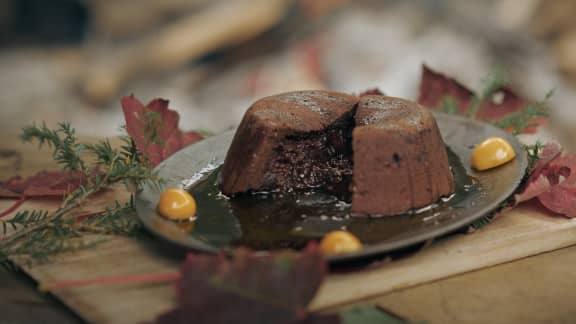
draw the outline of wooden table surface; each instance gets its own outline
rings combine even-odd
[[[510,241],[510,258],[518,260],[440,279],[431,275],[427,283],[401,286],[388,290],[377,296],[322,308],[328,310],[334,310],[360,304],[375,304],[408,320],[432,323],[576,323],[576,246],[554,249],[550,242],[557,240],[558,247],[571,245],[571,237],[576,244],[576,233],[567,220],[551,218],[551,222],[563,228],[563,232],[551,232],[530,242],[520,244]],[[2,271],[0,275],[0,283],[3,293],[0,299],[0,323],[75,323],[81,320],[52,297],[36,292],[33,281],[21,274]],[[4,134],[0,147],[0,179],[5,179],[17,174],[26,176],[44,169],[56,169],[48,151],[38,151],[36,145],[21,145],[14,134]],[[426,264],[434,264],[435,253],[433,249],[391,266],[388,272],[402,275],[403,262],[407,273],[421,273],[425,275],[437,271],[428,266],[418,267],[420,260]],[[330,277],[330,285],[319,294],[325,294],[319,303],[329,304],[330,296],[341,292],[337,280],[346,278]],[[506,227],[506,222],[522,217],[516,213],[499,223],[489,225],[484,232],[494,237],[508,233],[497,229]],[[539,253],[539,246],[550,246],[541,250],[555,250],[524,258],[522,253],[517,251],[519,246],[533,246],[531,254]],[[481,236],[474,238],[474,234],[456,239],[471,243],[470,252]],[[507,242],[505,237],[487,248],[502,251],[502,245]],[[457,266],[467,259],[465,255],[457,262],[446,261],[449,268]],[[441,250],[444,243],[447,251],[453,248],[453,244],[442,242],[434,249]],[[502,258],[499,262],[485,262],[486,266],[504,262]],[[535,215],[533,219],[541,223],[542,216]],[[530,211],[532,206],[522,206],[521,210]],[[386,282],[374,282],[375,285],[385,286]],[[116,322],[113,320],[103,320],[103,322]]]

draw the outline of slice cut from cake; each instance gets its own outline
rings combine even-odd
[[[232,142],[223,166],[221,176],[221,190],[226,195],[248,192],[288,191],[306,189],[321,189],[333,192],[339,188],[348,189],[352,171],[351,156],[351,134],[353,126],[353,116],[357,101],[356,96],[326,91],[300,91],[281,94],[260,99],[251,106],[245,114]]]
[[[442,139],[435,120],[431,112],[416,103],[398,98],[381,96],[364,96],[360,98],[355,117],[356,126],[353,132],[353,156],[352,213],[389,215],[403,213],[412,209],[424,207],[453,192],[454,182],[448,159],[445,145]]]

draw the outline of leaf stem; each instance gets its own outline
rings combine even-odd
[[[46,260],[47,256],[57,253],[86,247],[85,242],[71,242],[85,233],[95,234],[132,235],[136,234],[139,227],[133,216],[134,207],[132,199],[128,204],[122,204],[117,201],[115,206],[101,211],[74,217],[69,215],[71,211],[83,205],[94,194],[117,183],[133,183],[138,187],[147,182],[158,184],[163,182],[150,167],[137,148],[133,139],[126,136],[126,144],[119,150],[112,148],[108,140],[93,144],[79,143],[74,129],[67,123],[60,123],[55,130],[48,129],[45,124],[39,127],[34,125],[24,128],[21,137],[24,141],[37,140],[41,146],[45,145],[51,148],[53,157],[65,170],[78,173],[82,176],[80,184],[73,190],[67,192],[58,208],[54,211],[24,210],[16,210],[23,201],[18,202],[0,215],[6,215],[15,210],[17,214],[6,220],[0,219],[0,228],[3,234],[0,238],[0,262],[4,259],[8,260],[16,256],[23,256],[35,260]],[[82,158],[87,155],[94,155],[94,160],[89,163]],[[8,229],[14,229],[8,233]]]

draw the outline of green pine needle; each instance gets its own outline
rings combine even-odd
[[[144,116],[146,123],[144,131],[144,136],[148,144],[164,144],[164,139],[160,136],[159,131],[162,127],[161,122],[161,118],[160,114],[154,111],[148,110],[144,113]]]
[[[126,203],[116,202],[101,212],[81,218],[72,216],[71,212],[83,205],[92,195],[116,184],[122,183],[136,191],[147,182],[159,188],[164,182],[138,150],[133,140],[127,136],[122,138],[124,144],[118,149],[113,148],[109,141],[105,140],[92,144],[79,143],[74,129],[67,123],[60,123],[55,130],[50,129],[44,124],[40,126],[33,125],[23,129],[21,137],[25,142],[37,141],[41,147],[52,148],[54,160],[61,165],[63,170],[80,172],[88,180],[75,190],[67,193],[59,208],[53,212],[38,210],[19,211],[10,218],[0,219],[0,229],[4,237],[0,242],[0,264],[12,259],[27,260],[35,262],[48,260],[54,254],[81,249],[93,246],[101,241],[85,240],[86,234],[123,235],[135,235],[140,232],[140,226],[136,218],[133,197]]]
[[[15,214],[12,218],[4,220],[5,219],[0,219],[2,226],[2,234],[7,235],[10,230],[17,230],[21,228],[29,226],[48,218],[49,214],[47,211],[39,211],[34,210],[30,211],[20,211]]]
[[[553,96],[555,90],[550,90],[542,101],[528,105],[523,109],[507,116],[501,120],[494,122],[495,126],[505,129],[510,129],[515,135],[520,134],[529,128],[535,126],[531,121],[533,118],[542,117],[546,117],[549,113],[547,105],[547,101]],[[466,110],[466,115],[471,118],[475,118],[483,102],[491,99],[495,92],[509,85],[509,79],[505,70],[501,68],[496,68],[483,82],[482,89],[472,99]],[[451,114],[459,114],[457,102],[452,96],[445,96],[442,100],[438,108],[440,111]]]
[[[77,138],[74,130],[69,123],[59,123],[57,129],[51,131],[44,122],[40,128],[34,125],[24,128],[20,137],[25,142],[30,142],[34,140],[38,141],[40,147],[47,146],[53,149],[53,157],[56,162],[61,165],[63,170],[77,171],[85,172],[87,170],[85,162],[81,157],[84,149],[84,145],[77,142]]]
[[[479,99],[482,101],[490,99],[493,94],[497,91],[510,84],[510,80],[507,72],[503,67],[497,66],[487,77],[487,78],[482,81],[483,85],[481,90]]]
[[[543,145],[538,139],[534,145],[525,145],[523,146],[526,151],[527,155],[528,163],[527,172],[525,173],[529,174],[533,171],[536,163],[540,158],[540,154],[543,148]]]
[[[529,122],[534,118],[540,117],[544,117],[548,116],[548,110],[546,104],[543,102],[539,102],[534,104],[530,104],[522,111],[518,111],[506,117],[501,120],[493,123],[498,127],[506,129],[511,129],[514,135],[521,134],[525,130],[530,127],[537,126]]]

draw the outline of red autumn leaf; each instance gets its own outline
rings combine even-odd
[[[559,144],[554,142],[545,145],[539,155],[539,159],[536,164],[532,173],[518,194],[514,195],[517,203],[537,197],[540,202],[544,206],[551,211],[569,217],[576,217],[576,154],[570,154],[561,156],[562,149]]]
[[[562,147],[556,142],[546,143],[539,153],[539,158],[535,165],[531,174],[519,192],[515,196],[515,201],[520,202],[534,198],[548,190],[551,185],[551,181],[548,177],[549,170],[543,173],[545,167],[547,166],[562,153]]]
[[[454,99],[458,109],[462,113],[466,112],[475,94],[455,80],[432,70],[425,65],[423,65],[419,94],[418,103],[426,107],[437,109],[441,106],[442,102],[445,98],[450,97]]]
[[[139,151],[148,158],[152,165],[155,166],[180,149],[204,138],[198,132],[183,132],[178,128],[179,120],[179,116],[176,111],[169,109],[167,100],[161,99],[157,99],[153,100],[145,106],[137,99],[133,96],[126,96],[122,98],[122,107],[125,118],[127,131],[134,141]]]
[[[0,217],[7,216],[17,209],[20,205],[30,198],[44,197],[45,198],[60,198],[67,193],[77,189],[83,183],[87,181],[87,177],[80,172],[71,172],[43,171],[27,178],[15,177],[0,183],[0,198],[20,198],[13,205],[0,213]]]
[[[569,217],[576,217],[576,154],[570,154],[556,158],[541,172],[546,173],[551,185],[549,189],[538,196],[538,200],[548,209],[556,213]]]
[[[42,171],[32,176],[26,178],[14,177],[4,182],[0,182],[0,198],[37,197],[61,197],[66,193],[77,189],[81,183],[86,182],[86,177],[79,172]]]
[[[371,88],[373,89],[368,89],[362,92],[358,95],[360,97],[370,95],[379,95],[384,96],[385,94],[378,88]]]
[[[562,146],[557,142],[549,142],[544,145],[540,151],[538,155],[538,159],[534,167],[534,173],[539,171],[540,169],[544,167],[561,154],[563,150]]]
[[[460,113],[466,114],[471,107],[474,99],[477,95],[454,79],[434,71],[425,65],[423,65],[418,102],[422,105],[434,109],[439,109],[447,98],[452,98],[455,102],[457,108]],[[474,117],[481,120],[496,122],[515,113],[523,111],[528,107],[528,101],[518,95],[510,87],[505,86],[493,90],[482,102],[478,103],[478,109]],[[547,120],[544,118],[531,118],[530,124],[538,125],[542,124]],[[526,133],[535,133],[535,127],[528,127],[523,131]]]
[[[311,245],[302,253],[285,252],[263,255],[242,248],[237,249],[232,260],[228,259],[222,254],[214,256],[210,255],[188,254],[181,271],[181,278],[177,284],[179,300],[177,308],[157,318],[159,323],[208,323],[213,324],[236,323],[280,323],[284,324],[301,323],[338,323],[338,318],[333,316],[326,318],[318,315],[308,316],[306,308],[320,286],[326,270],[326,262],[316,245]]]
[[[490,100],[487,100],[481,103],[480,108],[476,116],[478,119],[492,121],[497,121],[515,112],[523,110],[526,106],[527,102],[512,91],[509,87],[505,86],[495,90],[490,97]]]

